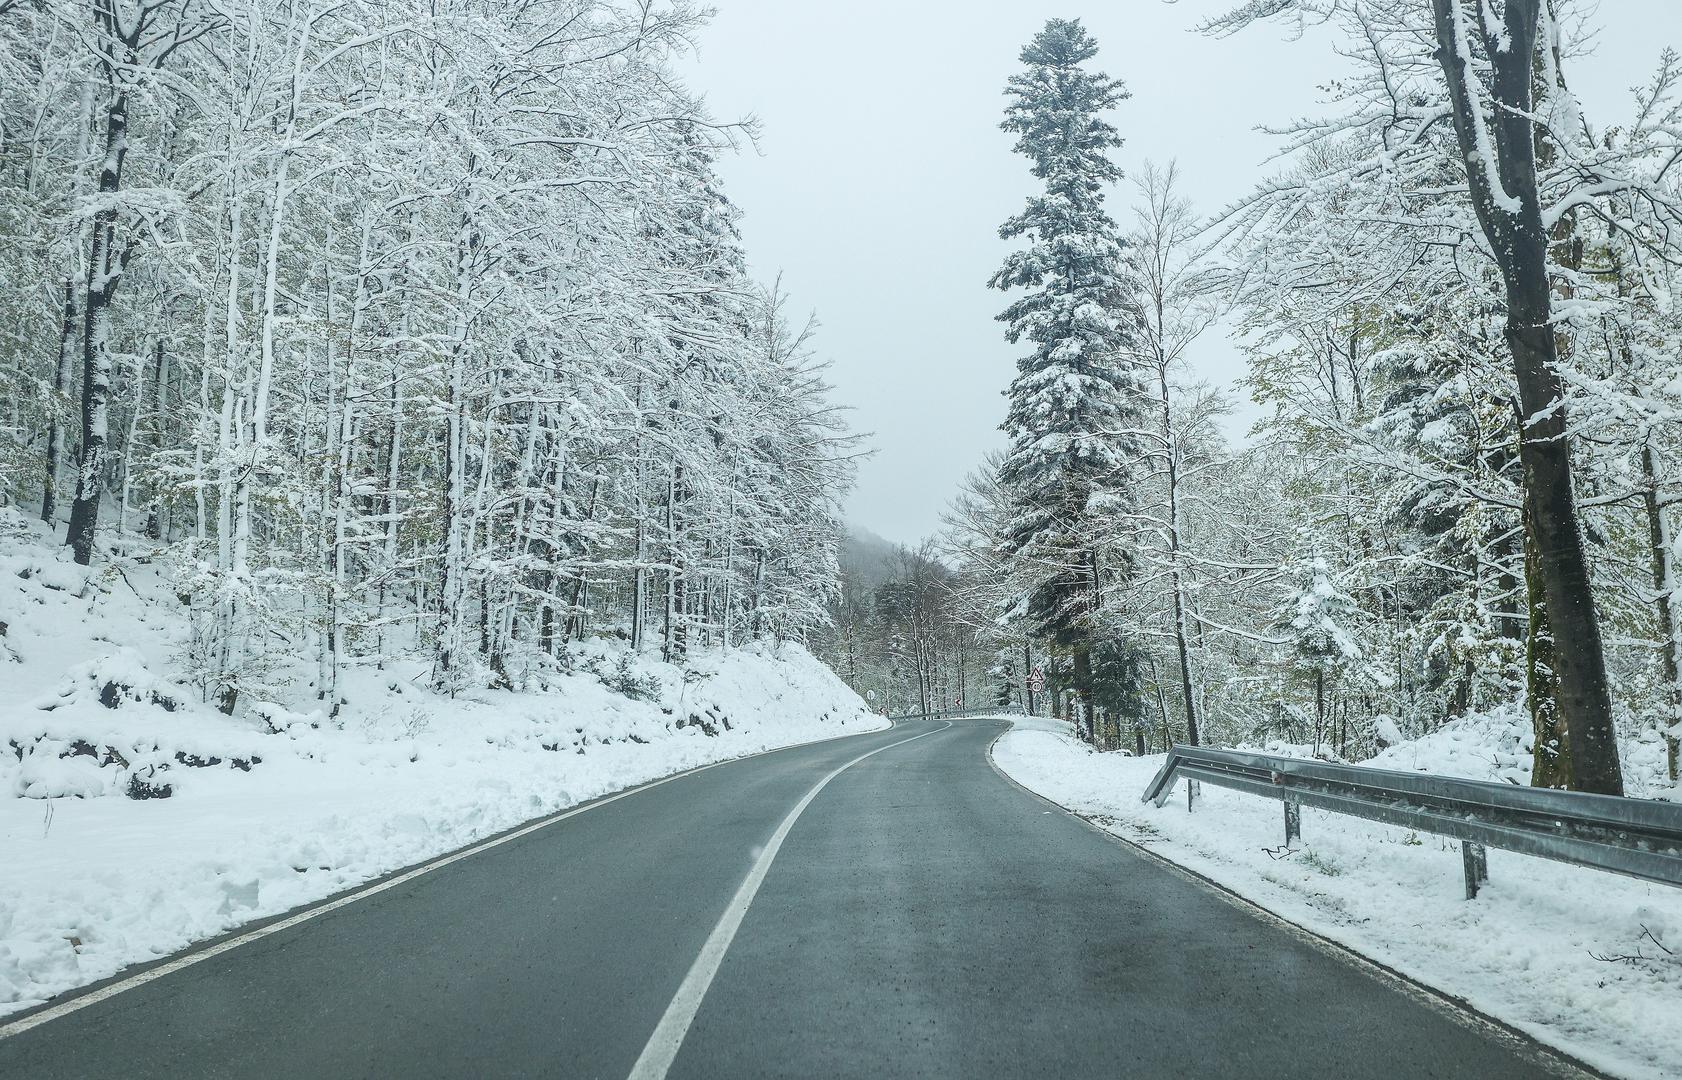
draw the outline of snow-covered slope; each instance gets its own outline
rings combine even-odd
[[[1609,1072],[1628,1077],[1675,1077],[1682,1069],[1682,891],[1502,851],[1489,851],[1490,882],[1475,901],[1465,901],[1457,845],[1451,840],[1303,808],[1303,845],[1286,851],[1279,803],[1205,784],[1195,812],[1188,813],[1182,794],[1159,810],[1139,800],[1164,758],[1094,753],[1053,722],[1031,721],[1006,734],[994,747],[994,761],[1012,779],[1151,851],[1202,874],[1289,920],[1413,977]],[[1528,775],[1511,722],[1486,716],[1448,726],[1422,740],[1392,747],[1371,764],[1390,768],[1423,769],[1484,779]],[[1632,769],[1654,778],[1639,750]]]
[[[32,522],[0,508],[0,1005],[0,1015],[251,920],[282,911],[580,801],[692,766],[790,744],[884,727],[833,673],[797,645],[755,646],[694,657],[685,668],[630,657],[620,644],[595,641],[574,648],[570,673],[551,674],[546,693],[483,691],[447,699],[428,692],[420,665],[351,670],[340,683],[348,703],[330,718],[307,690],[224,717],[170,676],[188,633],[165,576],[139,561],[79,568]]]
[[[1487,781],[1528,784],[1531,780],[1533,732],[1530,717],[1517,703],[1451,720],[1417,739],[1401,740],[1398,734],[1391,745],[1359,764],[1377,768],[1424,772]],[[1651,725],[1640,725],[1633,736],[1620,740],[1620,754],[1626,791],[1633,798],[1682,799],[1682,792],[1668,780],[1664,739]],[[1311,746],[1271,741],[1254,749],[1297,757],[1313,756]]]

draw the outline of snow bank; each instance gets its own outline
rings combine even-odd
[[[1037,730],[1014,729],[994,744],[994,761],[1011,778],[1121,836],[1220,883],[1281,916],[1465,1002],[1610,1073],[1639,1078],[1677,1076],[1682,1060],[1682,891],[1501,851],[1489,851],[1490,882],[1475,901],[1464,901],[1457,843],[1303,807],[1303,845],[1286,852],[1280,803],[1207,785],[1194,813],[1187,812],[1182,794],[1159,810],[1139,801],[1164,756],[1100,755],[1042,722]],[[1372,764],[1396,768],[1445,765],[1441,770],[1486,779],[1519,768],[1505,759],[1505,725],[1487,720],[1488,741],[1479,744],[1467,728],[1389,750]]]
[[[1394,722],[1380,717],[1379,730],[1387,746],[1373,757],[1357,764],[1401,771],[1416,771],[1487,781],[1529,785],[1532,767],[1533,728],[1529,715],[1520,704],[1512,703],[1452,720],[1416,739],[1404,741]],[[1620,753],[1626,790],[1631,797],[1675,799],[1682,795],[1668,779],[1664,738],[1648,724],[1630,725],[1631,732],[1620,740]],[[1312,746],[1272,741],[1255,748],[1263,752],[1301,757],[1313,756]]]
[[[187,630],[163,578],[142,565],[77,568],[14,516],[0,520],[0,929],[0,1016],[250,921],[278,913],[585,800],[691,767],[782,746],[885,727],[835,675],[798,645],[756,646],[698,656],[681,668],[629,655],[621,643],[590,641],[573,650],[570,672],[546,675],[546,692],[481,691],[446,700],[425,690],[421,665],[348,670],[340,684],[349,704],[331,718],[311,700],[256,703],[239,717],[223,717],[169,675]]]

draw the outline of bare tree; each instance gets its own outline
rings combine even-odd
[[[1188,626],[1187,568],[1183,542],[1182,507],[1187,445],[1177,423],[1173,375],[1185,362],[1187,350],[1215,318],[1204,294],[1198,271],[1198,226],[1188,202],[1176,194],[1177,166],[1171,161],[1164,170],[1147,161],[1135,181],[1141,200],[1135,207],[1135,226],[1129,237],[1129,257],[1135,269],[1140,320],[1129,346],[1130,353],[1151,378],[1156,397],[1152,411],[1158,425],[1141,440],[1151,465],[1159,472],[1164,501],[1161,514],[1150,523],[1157,534],[1170,594],[1172,630],[1178,661],[1188,742],[1198,746],[1200,738]]]

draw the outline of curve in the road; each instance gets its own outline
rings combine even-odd
[[[1463,1077],[1490,1080],[1582,1074],[1558,1057],[1427,1002],[1059,811],[996,774],[985,754],[1001,723],[975,720],[943,728],[929,721],[719,765],[595,804],[591,811],[523,831],[362,896],[0,1039],[0,1076],[626,1077],[681,998],[683,1022],[660,1061],[673,1077],[988,1076],[1268,1078]],[[706,979],[683,992],[700,964]]]

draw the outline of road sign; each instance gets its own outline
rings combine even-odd
[[[1045,680],[1043,666],[1035,665],[1029,674],[1027,681],[1027,689],[1031,692],[1042,692],[1045,687]]]

